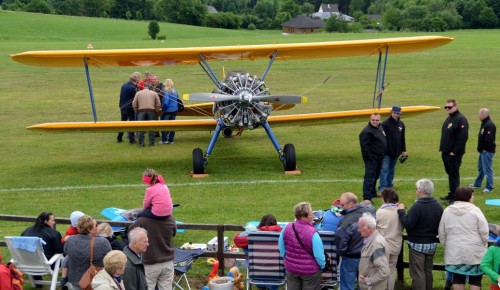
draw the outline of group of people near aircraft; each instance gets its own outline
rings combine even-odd
[[[167,120],[175,120],[179,109],[179,96],[174,86],[174,82],[168,78],[163,83],[159,82],[159,76],[146,71],[142,80],[140,72],[133,72],[128,81],[121,86],[119,104],[121,116],[121,121],[138,121]],[[127,132],[127,136],[131,145],[138,143],[140,147],[145,147],[145,132],[138,132],[137,137],[134,132]],[[162,131],[160,144],[173,144],[175,133],[174,131]],[[149,146],[155,146],[155,137],[160,137],[159,132],[148,131],[149,141]],[[117,138],[118,143],[123,142],[123,138],[124,132],[119,132]]]

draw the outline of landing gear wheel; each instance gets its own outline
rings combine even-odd
[[[193,174],[204,174],[204,165],[203,154],[202,149],[198,148],[195,148],[192,153],[193,161]]]
[[[291,171],[296,170],[296,156],[295,149],[293,144],[286,144],[284,147],[284,155],[285,159],[284,168],[285,171]]]

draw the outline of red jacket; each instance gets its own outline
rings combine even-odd
[[[66,240],[65,238],[68,236],[75,235],[79,233],[77,227],[70,226],[67,230],[64,236],[62,237],[61,242],[64,244]]]
[[[244,236],[239,235],[242,233],[239,233],[235,235],[234,239],[234,243],[237,247],[242,248],[248,248],[248,234]],[[258,229],[260,231],[268,231],[281,232],[282,230],[282,228],[278,225],[272,225],[270,226],[263,226]]]
[[[12,279],[10,270],[6,265],[2,264],[0,264],[0,290],[12,290]]]

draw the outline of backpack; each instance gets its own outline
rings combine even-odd
[[[24,283],[23,273],[16,269],[12,263],[5,264],[0,264],[0,290],[23,290],[23,281]]]
[[[178,105],[178,109],[177,112],[181,112],[184,111],[184,105],[181,99],[181,98],[178,97],[177,100]]]
[[[24,274],[19,270],[15,267],[13,263],[10,262],[6,265],[9,269],[11,274],[12,284],[12,289],[15,290],[23,290],[24,276]]]

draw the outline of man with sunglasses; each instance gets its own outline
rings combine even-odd
[[[462,160],[462,157],[465,153],[466,143],[468,139],[468,122],[465,116],[459,112],[456,100],[454,99],[448,99],[444,107],[449,115],[443,124],[439,151],[440,150],[443,162],[449,181],[449,192],[447,196],[441,197],[441,200],[446,200],[451,204],[455,199],[455,192],[460,184],[460,176],[459,171]]]

